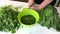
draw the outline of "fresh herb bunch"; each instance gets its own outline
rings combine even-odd
[[[52,27],[58,31],[60,31],[60,24],[59,20],[60,22],[59,13],[58,15],[57,10],[54,6],[48,5],[48,6],[41,10],[37,11],[39,13],[40,17],[39,24],[43,26],[45,26],[49,29],[51,27]]]
[[[14,7],[10,5],[7,6],[1,7],[0,8],[0,31],[2,31],[9,32],[9,31],[13,33],[17,31],[15,30],[18,30],[20,26],[20,22],[19,24],[17,17],[18,13],[18,8],[16,7]]]

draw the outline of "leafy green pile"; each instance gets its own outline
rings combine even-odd
[[[18,13],[17,9],[18,10],[17,8],[10,5],[8,6],[0,7],[0,31],[2,31],[9,32],[9,31],[13,33],[17,30],[18,30],[20,26],[20,22],[19,24],[17,17]]]
[[[58,12],[57,14],[57,9],[54,7],[50,5],[49,5],[43,9],[38,11],[38,12],[40,16],[39,24],[43,26],[46,26],[48,28],[52,27],[56,29],[58,31],[60,31],[60,21],[59,23],[60,20]]]
[[[35,24],[36,19],[31,15],[26,15],[21,17],[21,22],[26,25],[30,25]]]

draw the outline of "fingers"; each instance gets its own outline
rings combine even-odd
[[[30,7],[31,9],[35,10],[39,10],[38,6],[34,6]]]

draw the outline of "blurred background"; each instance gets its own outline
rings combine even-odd
[[[56,0],[56,2],[54,6],[60,7],[60,0]],[[19,1],[24,2],[28,2],[28,0],[12,0],[15,1]]]
[[[56,0],[55,4],[54,2],[52,2],[56,5],[53,6],[60,7],[60,0]],[[28,0],[10,0],[13,1],[17,1],[24,2],[28,2]],[[1,2],[2,0],[0,0]],[[4,1],[6,0],[3,0]]]

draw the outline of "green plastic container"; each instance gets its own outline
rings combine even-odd
[[[21,24],[22,25],[28,27],[32,26],[38,23],[39,19],[40,18],[38,13],[34,10],[26,8],[24,8],[18,15],[18,19]],[[35,24],[30,25],[26,25],[21,22],[21,17],[25,15],[32,15],[36,20]]]

